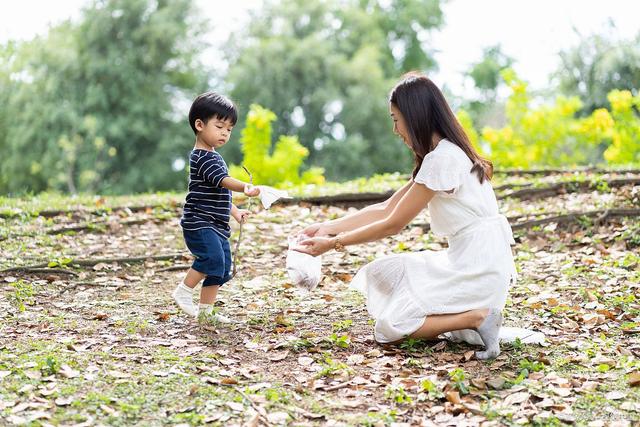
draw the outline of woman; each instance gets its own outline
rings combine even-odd
[[[366,294],[369,313],[376,319],[375,340],[382,343],[395,343],[407,338],[434,339],[445,332],[469,329],[477,331],[485,346],[485,351],[475,352],[478,359],[494,359],[500,352],[498,339],[508,288],[516,276],[510,245],[514,243],[510,226],[504,216],[499,214],[496,198],[491,185],[492,164],[476,152],[441,92],[433,82],[423,75],[410,72],[395,86],[390,95],[389,108],[394,125],[393,130],[413,152],[415,161],[412,179],[385,202],[373,205],[339,219],[311,225],[302,232],[309,236],[297,250],[316,256],[331,249],[342,250],[344,246],[375,241],[400,232],[428,204],[433,233],[448,238],[449,248],[445,251],[428,251],[387,256],[372,262],[361,269],[350,285]]]

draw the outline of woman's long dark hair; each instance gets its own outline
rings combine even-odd
[[[412,72],[405,75],[402,79],[391,91],[389,100],[401,113],[407,126],[411,145],[415,158],[415,166],[412,174],[414,179],[421,166],[424,157],[434,149],[433,136],[435,132],[461,148],[472,162],[473,166],[470,171],[476,173],[480,182],[484,182],[485,178],[491,180],[493,173],[493,166],[490,161],[480,156],[474,148],[461,125],[452,111],[438,87],[427,77],[419,73]]]

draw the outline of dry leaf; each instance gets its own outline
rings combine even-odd
[[[640,386],[640,371],[635,371],[629,374],[629,381],[628,381],[630,386],[635,387]]]
[[[450,391],[446,393],[446,400],[454,404],[460,404],[461,402],[459,393],[456,391]]]

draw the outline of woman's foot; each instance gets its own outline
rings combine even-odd
[[[486,309],[484,310],[478,310],[479,314],[485,314],[483,319],[480,321],[475,329],[477,331],[485,345],[485,350],[475,352],[476,359],[485,360],[496,358],[500,353],[499,340],[499,333],[502,322],[502,312],[498,309]]]

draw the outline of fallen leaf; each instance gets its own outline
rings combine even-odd
[[[455,391],[450,391],[446,393],[446,400],[454,404],[460,404],[461,402],[459,393]]]
[[[629,374],[629,381],[628,381],[630,386],[635,387],[640,386],[640,371],[635,371]]]
[[[226,406],[227,406],[234,411],[239,412],[240,412],[244,411],[244,407],[241,403],[235,402],[226,402]]]
[[[289,354],[289,351],[282,351],[284,352],[274,353],[269,356],[269,360],[274,361],[281,361],[286,359]]]
[[[311,365],[314,361],[314,359],[310,357],[304,356],[300,356],[298,359],[298,364],[300,364],[302,366],[307,366]]]
[[[59,372],[63,377],[68,378],[74,378],[79,376],[80,375],[79,371],[73,369],[64,363],[60,368]]]
[[[612,391],[606,394],[605,393],[605,398],[609,400],[619,400],[624,398],[627,397],[627,393],[619,391]]]
[[[509,406],[522,403],[528,400],[530,396],[531,395],[527,392],[519,392],[511,394],[505,398],[504,403],[505,405]]]

